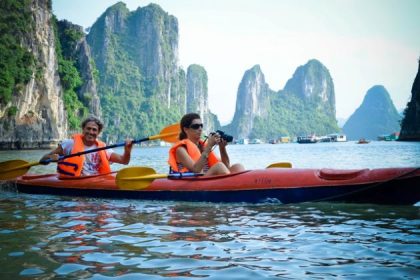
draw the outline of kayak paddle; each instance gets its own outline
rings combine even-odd
[[[30,163],[23,160],[13,160],[2,162],[0,164],[0,180],[12,179],[25,174],[29,169],[30,167],[42,164],[44,165],[48,164],[53,161],[49,159]],[[139,143],[150,140],[160,139],[167,142],[175,142],[177,141],[180,128],[180,125],[177,123],[168,126],[161,130],[160,134],[137,140],[133,140],[133,144]],[[125,142],[99,148],[76,153],[59,157],[59,160],[82,155],[99,151],[112,148],[124,146]]]
[[[42,164],[39,162],[34,162],[30,163],[26,161],[22,160],[8,160],[10,161],[1,162],[0,165],[0,180],[4,180],[11,179],[15,178],[24,174],[28,171],[31,166]]]
[[[276,162],[278,163],[273,163],[266,167],[267,168],[292,168],[292,164],[289,162]]]
[[[204,175],[200,173],[185,173],[163,174],[158,174],[153,168],[147,167],[128,167],[122,169],[118,171],[116,178],[116,183],[119,189],[128,190],[138,190],[146,188],[156,179],[168,178],[179,179],[185,177],[194,177]]]

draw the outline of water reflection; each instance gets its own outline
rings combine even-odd
[[[75,198],[39,195],[35,196],[13,193],[13,189],[3,185],[0,194],[0,275],[2,279],[11,279],[19,275],[24,278],[45,279],[55,278],[66,279],[163,279],[169,277],[180,279],[249,279],[358,278],[416,279],[420,270],[419,260],[420,250],[420,223],[418,206],[404,207],[391,206],[314,203],[289,205],[269,204],[252,205],[242,204],[219,204]],[[290,161],[296,167],[371,168],[420,165],[420,143],[372,143],[368,145],[357,145],[349,142],[308,145],[291,144],[283,145],[265,145],[229,146],[232,161],[243,162],[247,168],[262,168],[275,161]],[[151,166],[159,172],[166,172],[167,147],[137,148],[133,152],[131,165]],[[0,151],[0,157],[4,160],[20,158],[29,161],[37,160],[46,151]],[[31,167],[31,172],[43,173],[54,172],[55,166],[51,165]],[[122,165],[112,165],[114,170],[121,169]]]
[[[64,278],[123,279],[127,277],[143,277],[149,279],[157,279],[161,277],[227,279],[267,279],[279,277],[298,279],[311,277],[316,278],[343,277],[414,278],[418,274],[419,236],[420,225],[418,207],[392,207],[373,205],[330,204],[326,203],[287,205],[269,204],[259,205],[188,203],[118,200],[102,200],[45,196],[34,197],[10,194],[0,202],[0,257],[4,276],[20,275],[47,278]]]

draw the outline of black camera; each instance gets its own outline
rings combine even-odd
[[[222,139],[223,139],[227,142],[232,142],[233,140],[233,136],[229,135],[224,132],[220,130],[217,130],[216,133],[218,133]]]

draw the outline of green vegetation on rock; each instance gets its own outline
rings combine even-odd
[[[223,128],[236,137],[241,138],[277,139],[281,136],[298,136],[311,134],[326,135],[340,131],[335,116],[335,97],[333,81],[327,68],[318,61],[313,59],[306,64],[297,68],[293,76],[287,83],[283,90],[274,93],[265,82],[264,76],[259,66],[255,66],[246,72],[239,88],[235,115],[232,123]]]
[[[306,103],[294,95],[289,93],[279,92],[272,95],[270,107],[271,108],[269,116],[262,118],[258,117],[254,119],[254,126],[249,138],[272,139],[277,139],[281,136],[294,136],[307,135],[315,132],[318,135],[325,135],[340,131],[334,118],[325,113],[323,109],[319,107],[319,103],[313,100]]]
[[[87,38],[99,75],[98,89],[102,108],[102,114],[106,128],[103,135],[105,140],[113,142],[121,140],[127,136],[134,137],[142,137],[155,134],[169,124],[178,121],[185,110],[185,106],[180,101],[180,95],[185,95],[185,72],[177,67],[177,49],[178,31],[176,19],[165,12],[157,5],[151,4],[143,8],[139,8],[131,13],[124,4],[120,2],[107,9],[98,19],[91,28]]]
[[[33,54],[23,47],[21,40],[28,34],[34,31],[34,25],[30,8],[31,0],[1,0],[0,3],[0,87],[0,103],[5,104],[10,101],[17,88],[21,85],[28,83],[36,68],[36,64]]]
[[[54,19],[54,28],[56,36],[55,37],[56,52],[58,60],[58,66],[59,74],[64,93],[64,104],[67,114],[70,129],[76,129],[80,127],[81,122],[88,114],[88,108],[80,101],[76,92],[83,82],[79,71],[76,66],[77,61],[75,59],[72,55],[76,47],[77,43],[84,35],[81,31],[71,28],[66,28],[65,24],[61,24]]]

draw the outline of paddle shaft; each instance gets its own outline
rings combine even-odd
[[[119,180],[134,181],[152,181],[156,179],[168,178],[169,179],[179,179],[186,178],[203,176],[205,174],[199,173],[193,173],[187,172],[189,173],[185,173],[165,174],[152,174],[139,176],[127,177],[119,178]]]
[[[125,143],[120,143],[107,146],[99,148],[88,150],[83,151],[68,155],[62,156],[60,156],[59,160],[60,160],[72,157],[83,155],[88,153],[92,153],[97,152],[103,150],[119,147],[125,146],[126,143],[124,142]],[[132,143],[135,144],[150,140],[148,136],[147,138],[143,138],[138,140],[133,140]]]
[[[146,188],[150,186],[154,180],[166,178],[171,179],[180,179],[184,178],[200,176],[205,175],[200,173],[190,173],[192,172],[184,173],[159,174],[153,169],[149,167],[129,167],[121,170],[117,173],[116,180],[117,185],[120,189],[129,190],[137,190]]]
[[[79,156],[90,153],[92,153],[108,149],[124,146],[126,144],[124,143],[117,143],[119,144],[115,144],[99,148],[88,150],[83,151],[68,155],[63,155],[59,156],[58,161],[68,158]],[[45,159],[47,160],[42,160],[38,163],[43,164],[48,164],[52,162],[54,160],[50,159]],[[133,144],[143,142],[149,140],[149,138],[144,138],[142,139],[141,139],[133,141]]]
[[[63,155],[59,157],[58,161],[68,158],[73,157],[80,156],[85,154],[92,153],[108,149],[125,146],[125,142],[121,143],[120,143],[107,146],[99,148],[88,150],[83,151],[68,155]],[[162,134],[131,141],[133,144],[137,144],[145,141],[157,139],[178,134],[178,132],[172,132],[170,133]],[[47,159],[39,162],[41,164],[48,164],[52,162],[52,160],[51,159]]]

